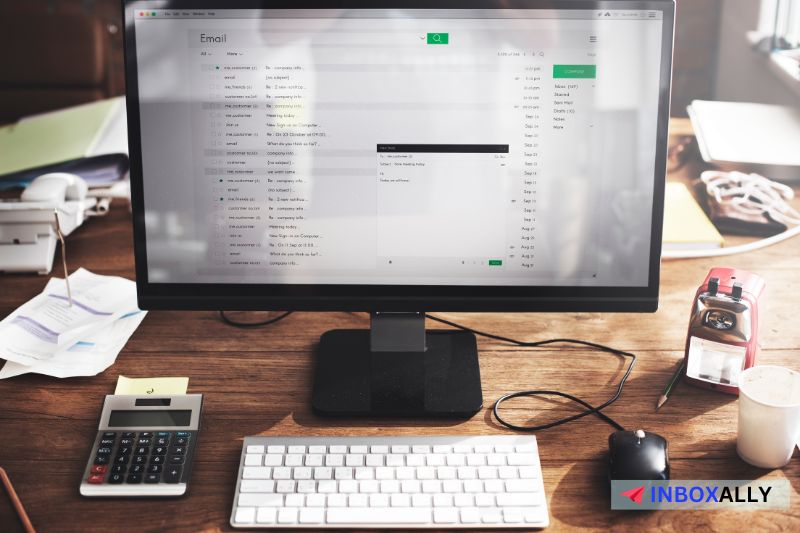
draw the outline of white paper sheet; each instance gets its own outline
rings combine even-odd
[[[136,290],[134,282],[120,277],[99,276],[81,268],[69,276],[74,305],[69,305],[64,279],[50,279],[43,292],[13,312],[0,323],[0,358],[9,361],[0,372],[0,378],[32,371],[62,377],[73,375],[94,375],[111,365],[122,347],[144,317],[136,305]]]

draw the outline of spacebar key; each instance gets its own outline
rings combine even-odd
[[[327,511],[327,523],[334,524],[426,524],[431,523],[431,511],[428,509],[422,509],[393,507],[395,508],[329,508]]]

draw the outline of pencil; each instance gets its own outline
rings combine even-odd
[[[668,399],[673,391],[675,386],[682,376],[685,369],[685,359],[683,359],[677,368],[674,374],[666,386],[662,395],[658,399],[656,407],[656,411],[658,411]]]

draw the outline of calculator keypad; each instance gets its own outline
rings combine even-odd
[[[151,484],[166,483],[173,484],[181,482],[185,462],[193,445],[196,431],[181,431],[165,432],[161,431],[123,432],[114,432],[108,431],[101,434],[93,454],[94,460],[85,482],[92,484]]]

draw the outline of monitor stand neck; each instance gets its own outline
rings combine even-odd
[[[482,408],[482,398],[476,341],[473,334],[457,330],[425,331],[425,313],[400,313],[372,312],[370,330],[331,330],[322,335],[316,354],[316,364],[312,403],[316,413],[325,416],[417,417],[469,418]]]

